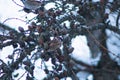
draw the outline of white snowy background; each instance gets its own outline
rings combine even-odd
[[[4,21],[9,18],[16,18],[26,21],[33,18],[35,16],[37,16],[35,14],[31,13],[28,14],[21,10],[23,9],[23,8],[17,5],[11,0],[0,0],[0,22],[4,22],[4,24],[8,25],[17,30],[19,26],[21,26],[25,28],[26,30],[28,24],[25,23],[25,22],[18,20],[14,19],[10,20],[7,20],[5,23]],[[89,48],[87,45],[87,41],[85,36],[77,36],[76,38],[72,40],[72,46],[75,48],[72,54],[70,55],[77,59],[82,61],[90,65],[95,65],[99,61],[99,57],[95,58],[97,59],[92,59],[91,56]],[[114,53],[119,54],[120,54],[120,35],[118,35],[108,30],[106,31],[109,37],[107,43],[109,50]],[[40,68],[41,62],[40,64],[41,60],[40,58],[37,62],[36,60],[35,66],[36,65],[34,72],[35,76],[37,80],[42,80],[46,75],[42,69]],[[11,55],[13,50],[12,46],[7,46],[9,47],[6,47],[1,50],[0,51],[0,59],[4,60],[7,64],[8,59],[7,57],[10,53]],[[79,76],[80,80],[86,80],[85,77],[87,76],[89,80],[93,80],[93,78],[91,74],[86,72],[80,72],[76,75]],[[115,20],[114,20],[116,16],[116,15],[111,14],[113,15],[110,15],[109,17],[112,23],[112,25],[115,25]],[[15,75],[18,71],[20,74],[18,77],[18,78],[25,72],[23,68],[19,68],[21,69],[15,71],[14,73]],[[23,6],[22,2],[19,0],[15,0],[17,3]],[[52,4],[50,4],[45,7],[49,8],[48,7],[50,8],[55,6]],[[25,76],[24,76],[19,80],[25,80]],[[113,59],[116,58],[116,57],[111,54],[110,54]],[[48,64],[50,66],[51,66],[50,62],[45,63]],[[116,59],[118,62],[119,64],[119,59]],[[72,80],[69,78],[67,78],[67,80]],[[96,0],[94,1],[98,1],[100,0]],[[117,38],[118,36],[119,38],[119,39]],[[109,11],[108,12],[109,14]]]

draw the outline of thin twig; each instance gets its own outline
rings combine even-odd
[[[17,1],[12,0],[15,4],[21,7],[25,7],[21,5],[16,2]]]
[[[27,72],[26,70],[20,77],[20,78],[17,79],[20,80]]]
[[[116,26],[119,30],[119,21],[120,17],[120,13],[119,11],[117,17],[116,22]]]
[[[4,25],[6,21],[7,23],[7,21],[15,19],[15,20],[19,20],[26,23],[27,22],[23,20],[18,18],[7,18],[7,19],[3,21],[3,23]]]

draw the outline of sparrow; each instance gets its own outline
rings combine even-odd
[[[39,8],[40,8],[41,5],[43,0],[38,0],[40,1],[36,0],[21,0],[25,7],[24,8],[31,10],[35,10]]]
[[[50,52],[51,51],[55,51],[57,49],[61,47],[62,41],[61,43],[61,38],[59,38],[55,37],[54,39],[50,41],[49,45],[49,49],[46,51]]]

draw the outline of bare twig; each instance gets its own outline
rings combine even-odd
[[[21,7],[25,7],[21,5],[16,2],[17,1],[12,0],[15,4]]]
[[[116,26],[119,30],[119,21],[120,17],[120,13],[119,11],[117,17],[116,22]]]
[[[26,70],[17,80],[20,80],[27,72]]]

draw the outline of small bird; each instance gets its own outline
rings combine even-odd
[[[50,51],[54,51],[59,48],[61,47],[62,41],[61,43],[61,38],[55,37],[54,39],[50,41],[49,48],[47,51],[49,52]]]
[[[21,0],[24,5],[26,9],[33,10],[38,10],[36,9],[40,8],[41,5],[43,0],[38,0],[40,1],[36,0]]]

